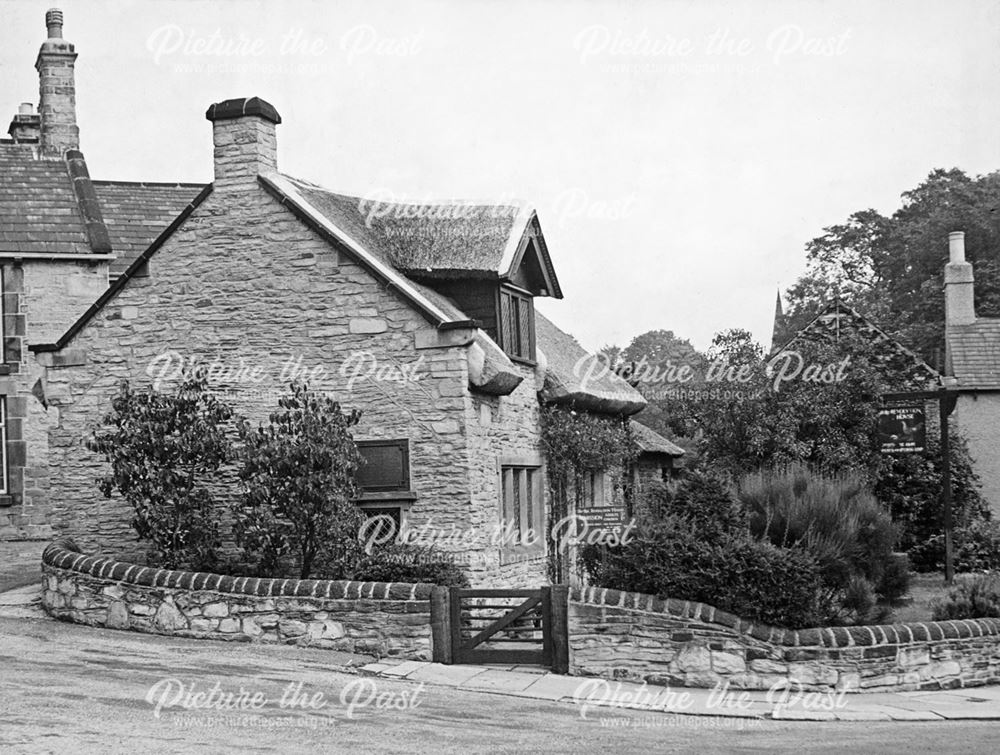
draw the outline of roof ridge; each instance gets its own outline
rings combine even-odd
[[[203,188],[211,182],[171,182],[167,181],[163,182],[143,181],[124,181],[101,179],[102,180],[91,179],[91,183],[95,185],[106,186],[131,186],[154,187],[189,188]]]
[[[92,183],[83,153],[78,149],[65,151],[65,164],[92,252],[100,254],[113,252],[110,237],[101,211],[100,204]]]
[[[417,207],[422,206],[450,206],[454,205],[478,207],[505,207],[516,208],[520,211],[525,207],[529,213],[534,211],[534,207],[528,201],[513,197],[508,200],[499,202],[490,198],[483,199],[461,198],[442,199],[428,198],[422,201],[410,201],[388,200],[381,197],[363,194],[346,194],[309,181],[286,174],[279,171],[279,175],[295,183],[301,184],[313,189],[321,191],[341,197],[351,199],[383,201],[387,204],[392,205]],[[387,189],[376,189],[375,191],[390,191]]]

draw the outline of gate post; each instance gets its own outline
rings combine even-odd
[[[431,590],[430,604],[431,638],[432,658],[433,662],[448,664],[453,663],[452,648],[452,632],[451,625],[450,594],[448,587],[436,586]]]
[[[551,608],[552,672],[559,674],[569,674],[568,614],[568,602],[569,586],[564,584],[551,585]]]

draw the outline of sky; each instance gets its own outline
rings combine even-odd
[[[744,327],[769,344],[776,289],[790,286],[805,268],[804,244],[854,211],[871,207],[888,214],[932,169],[958,167],[973,175],[1000,170],[1000,0],[794,0],[649,2],[605,0],[222,1],[62,0],[65,38],[76,45],[78,122],[91,176],[99,179],[210,182],[212,175],[211,129],[203,114],[210,103],[258,95],[278,108],[278,169],[336,191],[419,202],[455,198],[528,203],[536,209],[565,297],[537,301],[538,308],[591,349],[627,342],[648,329],[667,329],[705,349],[717,331]],[[44,13],[54,0],[0,0],[0,107],[13,116],[20,102],[38,102],[35,55],[45,36]]]

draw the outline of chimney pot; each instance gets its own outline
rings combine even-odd
[[[35,65],[39,75],[39,102],[38,111],[41,117],[41,152],[48,157],[64,157],[67,150],[79,150],[79,131],[76,120],[75,99],[75,62],[77,55],[73,44],[62,38],[63,13],[58,9],[51,9],[45,14],[49,38],[42,43]]]
[[[965,253],[965,233],[960,230],[949,233],[949,258],[950,263],[962,263],[966,262]]]
[[[947,327],[975,324],[976,318],[974,300],[974,275],[972,265],[965,259],[964,232],[951,232],[949,236],[949,262],[944,269],[945,297],[945,318]]]
[[[21,115],[30,115],[34,113],[33,103],[21,103],[19,107],[18,113]]]
[[[259,174],[277,171],[275,126],[282,120],[273,105],[257,97],[226,100],[210,105],[205,117],[213,123],[215,188],[236,187],[243,189],[249,186],[256,187],[256,178]]]
[[[53,8],[46,11],[45,22],[47,27],[48,37],[51,39],[62,39],[63,15],[61,9]]]

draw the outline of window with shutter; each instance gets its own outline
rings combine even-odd
[[[362,460],[357,473],[357,482],[362,491],[383,491],[410,490],[408,448],[408,442],[404,439],[388,441],[358,441],[357,446]]]
[[[499,294],[499,327],[500,345],[509,356],[525,361],[535,361],[533,301],[531,296],[503,287]]]
[[[373,538],[376,545],[394,540],[406,518],[408,510],[416,496],[411,490],[408,441],[404,439],[360,441],[356,442],[361,460],[356,475],[360,493],[357,504],[368,517],[381,517],[374,529],[366,532],[366,537]]]

